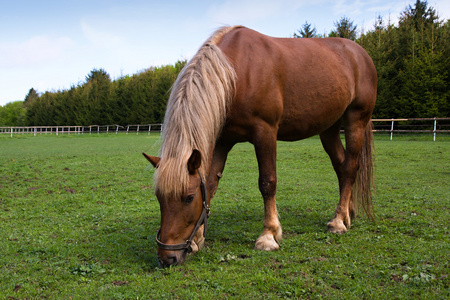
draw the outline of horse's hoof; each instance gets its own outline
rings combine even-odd
[[[342,220],[338,219],[332,219],[327,225],[327,230],[332,233],[337,234],[342,234],[347,232],[348,230],[346,226],[344,224]]]
[[[272,234],[268,234],[264,235],[261,235],[257,240],[255,244],[255,248],[256,250],[269,251],[275,251],[279,249],[279,245],[275,240]]]

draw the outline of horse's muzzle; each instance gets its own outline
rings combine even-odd
[[[174,251],[170,251],[158,249],[158,260],[160,267],[164,268],[183,264],[186,257],[187,251],[183,250]]]

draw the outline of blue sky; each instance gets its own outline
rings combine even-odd
[[[378,14],[394,23],[408,4],[414,5],[415,0],[348,0],[317,0],[313,1],[299,0],[269,0],[173,1],[131,0],[127,1],[105,0],[39,0],[0,2],[0,105],[23,99],[32,87],[41,92],[67,89],[84,81],[87,74],[94,68],[103,68],[115,79],[127,74],[131,75],[149,67],[174,63],[178,60],[190,58],[206,38],[216,29],[224,25],[243,25],[272,36],[289,37],[307,21],[317,28],[318,33],[329,33],[334,27],[334,22],[345,16],[351,19],[360,28],[371,29]],[[441,19],[448,19],[450,15],[450,0],[435,0],[428,3],[438,10]]]

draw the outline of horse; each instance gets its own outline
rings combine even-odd
[[[363,208],[368,216],[372,216],[373,161],[373,139],[371,117],[377,95],[377,74],[371,58],[358,44],[347,39],[335,38],[277,38],[267,36],[242,26],[219,28],[200,48],[179,74],[172,88],[167,105],[162,132],[162,140],[159,156],[144,155],[155,168],[154,181],[155,194],[160,204],[161,222],[156,238],[158,259],[161,267],[182,264],[188,252],[197,252],[204,244],[211,200],[214,196],[229,152],[236,143],[249,142],[254,145],[259,171],[259,189],[264,202],[264,215],[263,230],[255,244],[255,249],[269,251],[278,249],[282,236],[282,230],[276,207],[276,141],[295,141],[318,135],[338,178],[340,196],[333,219],[327,224],[328,231],[338,234],[347,232],[358,208]],[[342,127],[345,133],[345,148],[341,141],[340,133]]]

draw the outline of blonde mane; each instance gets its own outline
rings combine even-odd
[[[236,27],[225,27],[216,31],[202,46],[197,53],[186,65],[180,73],[172,88],[165,115],[162,133],[162,145],[160,151],[160,162],[154,178],[155,190],[162,195],[176,197],[180,196],[182,192],[186,190],[189,183],[189,176],[187,168],[187,162],[194,149],[199,150],[202,157],[200,171],[203,176],[207,176],[207,168],[210,162],[213,148],[225,121],[229,104],[235,90],[236,75],[234,69],[217,45],[225,34]]]

